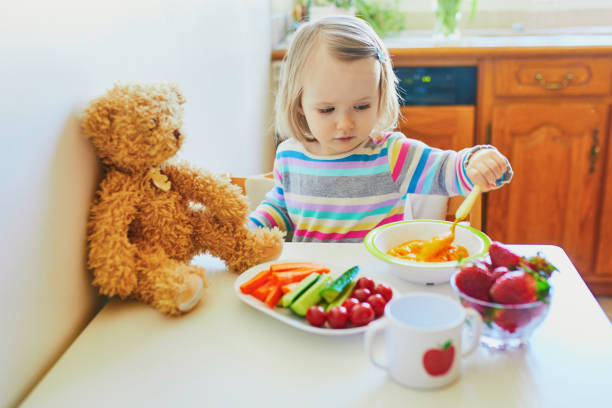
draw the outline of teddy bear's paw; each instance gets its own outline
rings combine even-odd
[[[196,306],[202,295],[204,288],[204,284],[205,282],[203,278],[195,274],[190,274],[185,277],[184,284],[177,296],[178,309],[182,312],[188,312]]]
[[[271,229],[260,228],[249,231],[249,237],[247,246],[241,267],[234,268],[235,271],[241,272],[250,267],[256,264],[269,261],[276,259],[281,255],[283,248],[283,239],[284,233],[276,228]]]
[[[186,265],[184,269],[183,270],[184,273],[188,274],[195,275],[201,278],[203,282],[203,287],[207,289],[208,285],[205,275],[205,268],[189,264],[191,265]]]
[[[264,244],[261,248],[261,256],[259,260],[260,262],[264,262],[276,259],[280,256],[283,248],[283,244],[282,241],[278,242],[277,240],[273,242],[268,242]]]

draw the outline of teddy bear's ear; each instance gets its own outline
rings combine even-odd
[[[90,104],[85,110],[82,119],[82,124],[85,135],[89,138],[99,134],[106,134],[110,129],[112,122],[112,111],[110,107],[104,99],[98,99]]]

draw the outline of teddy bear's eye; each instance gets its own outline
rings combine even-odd
[[[149,128],[150,130],[154,130],[158,125],[158,120],[155,118],[153,118],[149,120]]]

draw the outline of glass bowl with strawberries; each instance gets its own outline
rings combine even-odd
[[[450,284],[463,306],[473,308],[481,314],[484,322],[480,343],[487,347],[497,349],[515,349],[527,344],[533,332],[547,316],[552,296],[552,288],[549,282],[550,275],[557,269],[540,254],[530,257],[518,255],[499,242],[494,242],[490,245],[488,257],[466,263],[451,277]]]

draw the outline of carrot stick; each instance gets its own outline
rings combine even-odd
[[[272,289],[267,296],[265,300],[266,305],[271,308],[274,308],[281,298],[283,294],[280,285],[276,285]]]
[[[301,268],[322,268],[329,269],[325,267],[325,266],[311,262],[288,262],[286,263],[272,264],[269,269],[273,272],[280,272],[293,270]]]
[[[272,282],[268,281],[269,282],[266,282],[262,285],[254,290],[251,294],[254,297],[264,302],[270,293],[276,286],[276,284]]]
[[[276,272],[272,273],[271,280],[281,285],[300,281],[309,275],[313,273],[317,273],[321,274],[323,272],[319,269],[311,268],[297,271],[280,272]]]
[[[283,275],[287,274],[287,276],[290,274],[304,272],[308,272],[313,273],[311,272],[322,273],[329,273],[330,269],[324,266],[315,266],[313,267],[301,267],[284,271],[272,271],[272,274],[275,275],[283,276]]]
[[[264,284],[268,280],[270,275],[272,272],[269,268],[268,270],[264,270],[260,272],[255,276],[248,281],[242,284],[240,287],[241,292],[245,294],[250,294],[256,289]]]

